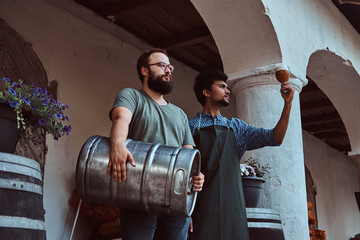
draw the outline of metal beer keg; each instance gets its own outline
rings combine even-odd
[[[126,147],[132,154],[136,164],[136,168],[127,163],[127,177],[126,181],[116,182],[113,176],[107,176],[106,172],[109,160],[110,146],[110,138],[99,136],[92,136],[84,144],[79,155],[76,170],[76,185],[78,194],[83,200],[114,205],[121,207],[138,209],[165,214],[190,216],[195,205],[197,193],[192,191],[191,177],[199,174],[201,165],[200,162],[201,159],[199,150],[193,149],[165,146],[165,145],[136,141],[129,139],[126,140]]]

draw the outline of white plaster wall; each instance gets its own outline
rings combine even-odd
[[[216,0],[190,0],[205,22],[211,33],[218,47],[223,63],[225,72],[230,73],[254,68],[260,66],[267,65],[281,61],[281,53],[276,33],[270,19],[267,15],[266,10],[261,0],[224,0],[220,1]]]
[[[96,16],[89,11],[71,1],[39,0],[26,1],[8,0],[0,0],[0,17],[4,19],[27,41],[31,42],[35,51],[42,62],[50,80],[57,80],[59,84],[59,100],[69,104],[71,108],[69,112],[73,129],[70,138],[64,138],[57,142],[48,139],[49,150],[46,164],[44,198],[48,240],[68,239],[70,233],[75,211],[68,203],[71,193],[75,189],[74,174],[76,159],[81,146],[88,137],[95,134],[108,135],[111,123],[106,116],[117,92],[124,87],[140,87],[140,82],[137,78],[135,67],[136,60],[141,51],[146,49],[147,45],[115,26]],[[358,70],[358,55],[359,51],[358,38],[345,21],[337,12],[328,12],[324,9],[321,1],[298,1],[292,0],[282,1],[262,1],[267,5],[271,4],[269,15],[281,39],[280,44],[285,60],[294,66],[292,70],[305,74],[308,57],[314,49],[329,47],[334,52],[342,50],[341,56],[352,61]],[[327,232],[329,240],[347,239],[358,232],[359,215],[353,191],[360,191],[351,185],[356,183],[356,168],[347,157],[328,147],[313,137],[304,133],[305,160],[313,176],[318,188],[317,198],[319,219],[319,227]],[[174,76],[175,89],[168,99],[183,108],[190,117],[201,109],[192,92],[192,80],[196,73],[191,69],[171,59],[176,68]],[[328,26],[333,21],[336,27],[316,33],[311,32],[313,22],[319,20]],[[90,232],[83,220],[76,230],[76,239],[86,239]],[[291,25],[301,27],[305,33],[298,32],[293,33]],[[292,6],[295,10],[287,11],[284,6]],[[329,19],[318,19],[321,14]],[[290,26],[279,26],[285,22]],[[347,50],[344,45],[351,42]],[[329,43],[324,39],[333,39]],[[285,11],[285,16],[278,15]],[[302,19],[302,24],[295,19]],[[336,47],[336,40],[340,41]]]
[[[72,130],[70,138],[65,137],[56,142],[48,137],[48,153],[46,157],[44,191],[44,207],[46,211],[47,239],[52,240],[69,239],[74,218],[75,210],[68,202],[71,195],[75,188],[74,174],[78,154],[82,145],[88,137],[96,134],[100,135],[109,136],[111,123],[108,117],[108,112],[118,91],[125,87],[141,88],[136,71],[136,61],[141,52],[150,47],[121,29],[96,16],[90,11],[71,1],[52,1],[36,0],[30,1],[0,0],[0,16],[27,41],[32,43],[34,50],[42,62],[49,80],[58,80],[58,96],[60,101],[69,104],[70,108],[68,112],[71,122]],[[190,117],[200,110],[200,104],[195,104],[196,100],[192,90],[192,83],[196,72],[171,58],[171,61],[176,69],[173,76],[175,87],[173,93],[169,95],[167,99],[183,108]],[[81,218],[73,239],[87,239],[91,230]]]
[[[304,147],[304,157],[305,163],[312,175],[317,191],[316,199],[319,229],[326,231],[328,240],[349,239],[360,232],[360,216],[359,209],[357,205],[354,193],[359,190],[357,175],[357,168],[353,159],[348,157],[327,145],[307,132],[303,131]]]
[[[351,61],[358,73],[360,70],[360,36],[330,0],[304,0],[300,1],[296,0],[262,0],[276,32],[280,47],[283,61],[291,67],[291,71],[296,74],[298,78],[305,78],[308,61],[312,53],[321,49],[327,49],[343,58]]]

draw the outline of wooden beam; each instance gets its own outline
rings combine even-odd
[[[169,50],[176,48],[180,48],[190,46],[207,40],[211,40],[212,36],[210,32],[207,27],[199,27],[201,28],[190,29],[192,30],[182,33],[181,35],[177,35],[170,38],[162,39],[158,40],[154,45]]]
[[[187,59],[180,54],[175,53],[177,52],[169,51],[169,55],[173,57],[179,61],[192,68],[197,71],[201,71],[202,67]]]
[[[301,121],[303,126],[310,125],[318,124],[323,123],[337,121],[341,121],[341,117],[340,116],[337,112],[333,112],[333,113],[317,115],[306,117],[302,117]]]
[[[155,7],[153,6],[158,6],[172,2],[172,0],[134,0],[132,1],[123,1],[114,5],[112,5],[108,6],[103,9],[99,10],[100,15],[107,17],[110,16],[115,16],[116,20],[118,20],[132,15],[136,13],[145,11]]]
[[[315,136],[319,138],[324,140],[329,139],[333,139],[345,137],[349,137],[348,136],[346,132],[334,131],[335,132],[322,133],[318,133],[312,134]]]
[[[340,129],[344,130],[345,128],[343,123],[341,122],[343,121],[340,121],[336,122],[328,123],[324,124],[320,124],[303,127],[306,131],[313,133],[320,133],[336,131],[336,130]]]
[[[323,100],[308,102],[310,103],[302,104],[300,105],[301,111],[310,110],[312,110],[324,107],[333,107],[333,106],[332,102],[328,99],[323,99]]]
[[[349,4],[360,5],[360,1],[358,0],[339,0],[336,2],[340,5],[345,4]]]

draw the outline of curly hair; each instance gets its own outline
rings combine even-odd
[[[205,97],[202,93],[204,89],[211,90],[211,86],[213,85],[215,81],[222,81],[226,82],[228,78],[226,74],[221,71],[217,70],[210,70],[202,72],[196,76],[193,88],[198,101],[203,107],[205,104]]]

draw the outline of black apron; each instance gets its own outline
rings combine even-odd
[[[247,226],[246,209],[239,166],[239,155],[236,144],[236,139],[233,130],[222,126],[210,126],[195,131],[194,138],[196,145],[201,153],[201,171],[205,176],[205,182],[202,190],[198,195],[194,211],[192,215],[194,232],[189,235],[191,240],[249,240],[249,235]]]

